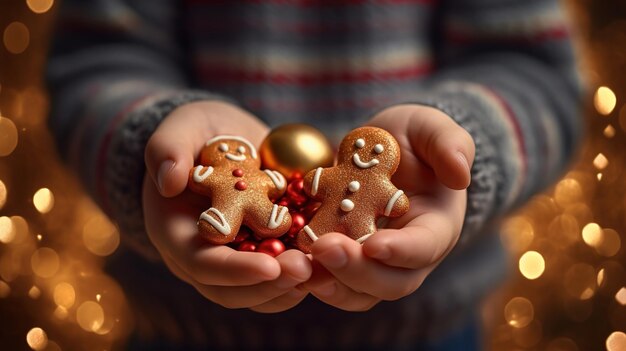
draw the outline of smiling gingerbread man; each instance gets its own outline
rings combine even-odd
[[[200,215],[198,222],[199,234],[208,241],[214,244],[224,244],[233,241],[243,223],[254,231],[256,235],[262,238],[278,237],[288,231],[291,225],[291,217],[286,207],[274,204],[269,200],[279,198],[286,191],[286,180],[279,172],[271,170],[261,171],[256,149],[248,140],[237,136],[218,136],[208,141],[200,154],[200,164],[190,170],[188,186],[194,192],[210,197],[212,206]]]
[[[377,230],[376,223],[380,217],[399,217],[409,210],[409,201],[407,196],[393,185],[390,179],[395,172],[400,162],[400,148],[394,137],[383,129],[372,127],[361,127],[350,132],[342,141],[339,148],[337,165],[329,168],[318,168],[307,173],[304,179],[304,190],[314,199],[321,202],[321,205],[309,223],[297,235],[297,245],[300,250],[310,253],[310,247],[321,235],[331,232],[340,232],[362,243]]]

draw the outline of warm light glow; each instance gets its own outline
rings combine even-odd
[[[93,332],[98,330],[102,326],[104,322],[104,312],[101,306],[97,303],[93,301],[86,301],[79,306],[76,313],[76,319],[80,327],[87,331]]]
[[[41,294],[41,290],[36,286],[32,286],[29,291],[28,293],[29,297],[33,299],[37,299],[39,298]]]
[[[603,268],[599,270],[597,276],[597,285],[601,287],[604,282],[605,276],[605,269]]]
[[[533,280],[539,278],[543,273],[545,269],[545,262],[543,256],[539,253],[535,251],[528,251],[520,257],[519,262],[519,269],[522,275],[529,280]]]
[[[27,343],[31,349],[36,350],[41,350],[45,349],[48,343],[48,339],[46,334],[44,330],[40,328],[36,327],[28,331],[26,338]]]
[[[599,153],[595,158],[593,161],[593,165],[599,170],[603,170],[604,169],[608,166],[609,162],[607,158],[601,153]]]
[[[15,232],[16,232],[12,221],[11,218],[5,216],[1,216],[3,217],[0,217],[0,242],[1,242],[5,244],[10,243],[15,237]]]
[[[534,236],[534,228],[527,218],[520,216],[513,217],[506,221],[502,228],[501,235],[502,241],[509,251],[514,252],[521,252],[527,248],[532,243]]]
[[[597,274],[591,265],[583,263],[577,263],[572,266],[565,272],[564,279],[565,290],[573,297],[583,300],[586,300],[590,298],[595,294],[595,290],[597,286]]]
[[[623,332],[619,331],[615,331],[608,336],[606,340],[606,347],[607,351],[626,351],[626,334]]]
[[[11,154],[17,146],[18,142],[18,132],[16,126],[11,119],[4,117],[0,116],[0,156],[7,156]]]
[[[580,183],[575,179],[571,178],[567,178],[562,180],[556,185],[554,195],[555,200],[561,207],[565,207],[570,205],[581,200],[582,198],[582,189]]]
[[[34,194],[33,199],[33,203],[35,207],[40,213],[44,214],[49,212],[53,208],[54,204],[54,197],[52,192],[47,188],[41,188]]]
[[[534,309],[532,303],[528,299],[521,297],[515,297],[506,304],[504,311],[504,315],[507,323],[513,327],[518,328],[523,328],[527,326],[533,320],[534,316]]]
[[[119,245],[120,241],[119,233],[117,229],[107,218],[102,215],[97,215],[88,221],[83,228],[83,241],[88,250],[97,255],[101,256],[105,256],[109,255],[115,251]]]
[[[35,274],[43,278],[49,278],[53,276],[58,271],[60,263],[58,254],[52,248],[42,247],[37,250],[31,257],[31,266]]]
[[[28,6],[34,13],[41,14],[47,12],[53,5],[54,1],[52,0],[26,0]]]
[[[100,302],[101,298],[101,294],[96,294],[96,298],[97,302]]]
[[[76,293],[74,288],[71,284],[67,283],[59,283],[54,290],[54,300],[56,304],[65,308],[69,308],[73,306],[75,302]]]
[[[577,351],[579,350],[575,342],[572,340],[568,338],[561,337],[551,341],[547,346],[546,350],[544,351]]]
[[[1,280],[0,281],[0,298],[5,298],[9,296],[11,292],[11,289],[9,285],[5,282]]]
[[[601,244],[603,240],[603,231],[597,223],[589,223],[583,227],[582,232],[582,237],[584,242],[588,245],[595,248]]]
[[[597,174],[596,176],[598,181],[601,181],[603,176],[603,174],[601,173],[597,173]]]
[[[36,237],[37,240],[39,241],[43,240],[41,239],[43,238],[41,234],[37,234]]]
[[[55,317],[61,320],[65,320],[68,316],[68,311],[65,307],[61,306],[57,306],[57,307],[53,313]]]
[[[613,126],[609,124],[604,130],[603,133],[604,136],[608,138],[612,138],[614,137],[616,132],[614,127]]]
[[[626,287],[622,287],[616,294],[615,297],[616,301],[623,306],[626,305]]]
[[[599,114],[605,115],[609,115],[614,109],[616,105],[617,101],[616,95],[614,93],[610,88],[604,86],[600,86],[597,90],[594,96],[594,105]]]
[[[15,235],[13,242],[17,243],[25,241],[28,237],[29,233],[29,226],[27,221],[23,217],[19,216],[10,216],[11,220],[13,224]]]
[[[618,253],[621,247],[621,240],[619,234],[615,230],[608,228],[604,228],[602,231],[602,241],[595,247],[597,252],[601,255],[607,257],[611,257]]]
[[[0,180],[0,210],[3,208],[6,203],[7,199],[7,189],[4,183]]]
[[[9,24],[4,31],[3,39],[5,47],[11,53],[15,54],[19,54],[25,51],[29,45],[30,39],[30,34],[28,28],[22,23],[16,21]]]

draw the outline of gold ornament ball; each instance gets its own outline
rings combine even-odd
[[[273,129],[264,140],[259,148],[259,152],[262,162],[262,167],[279,171],[287,178],[291,177],[294,173],[299,172],[303,174],[318,167],[329,167],[333,165],[334,159],[334,153],[329,141],[320,131],[313,127],[305,124],[286,124]]]

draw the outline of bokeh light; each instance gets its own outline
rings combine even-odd
[[[97,255],[102,256],[107,256],[114,252],[118,247],[120,240],[117,228],[103,215],[97,215],[90,219],[85,225],[83,229],[83,241],[88,250]]]
[[[612,138],[614,137],[616,132],[614,127],[613,126],[609,124],[603,131],[603,135],[608,138]]]
[[[14,228],[13,222],[10,217],[3,216],[1,217],[0,218],[0,242],[4,243],[5,244],[9,243],[13,240],[15,236],[15,232],[16,232]]]
[[[582,198],[582,189],[580,183],[576,179],[570,178],[566,178],[557,183],[554,194],[554,199],[561,207],[565,207],[581,200]]]
[[[59,283],[55,288],[53,297],[56,304],[67,309],[73,306],[75,301],[76,295],[75,289],[71,284],[67,283]]]
[[[31,258],[31,266],[34,273],[43,278],[49,278],[53,276],[58,271],[60,264],[59,256],[53,249],[45,247],[37,249]]]
[[[591,265],[583,263],[577,263],[572,266],[565,272],[564,279],[564,283],[565,289],[570,296],[583,300],[590,299],[594,295],[597,284],[597,275],[594,269]]]
[[[48,343],[48,338],[44,330],[38,327],[36,327],[29,330],[26,336],[26,340],[29,347],[34,350],[38,351],[43,350],[47,347]]]
[[[6,203],[7,199],[7,189],[4,183],[0,179],[0,210],[3,208]]]
[[[539,278],[543,273],[545,269],[545,262],[543,256],[539,253],[535,251],[528,251],[521,256],[519,260],[519,269],[523,276],[529,280],[533,280]]]
[[[609,88],[605,86],[600,86],[596,91],[594,97],[594,105],[599,114],[608,115],[612,112],[616,105],[617,99],[613,91]]]
[[[599,170],[603,170],[604,169],[608,166],[609,162],[605,155],[601,153],[600,153],[594,158],[593,162],[594,166]]]
[[[604,228],[602,231],[602,241],[595,247],[597,252],[601,255],[607,257],[611,257],[617,254],[621,247],[621,240],[619,235],[614,229],[608,228]]]
[[[53,6],[54,2],[53,0],[26,0],[28,6],[34,13],[41,14],[47,12]]]
[[[0,116],[0,157],[10,155],[15,149],[18,143],[18,132],[16,126],[11,119],[4,117]]]
[[[93,332],[98,331],[104,322],[104,312],[101,306],[97,302],[91,301],[86,301],[79,306],[76,312],[76,319],[80,327],[87,331]]]
[[[28,48],[30,40],[30,33],[27,27],[23,23],[15,21],[11,23],[5,28],[3,38],[4,43],[5,47],[10,53],[15,54],[19,54],[23,52]]]
[[[52,192],[47,188],[41,188],[34,194],[33,199],[33,203],[35,207],[39,212],[43,214],[47,213],[53,209],[54,205],[54,196]]]
[[[626,334],[623,332],[619,331],[615,331],[608,336],[606,340],[606,347],[607,351],[626,351]]]
[[[534,236],[534,230],[532,224],[527,218],[520,216],[516,216],[507,220],[503,226],[501,233],[501,238],[504,245],[512,252],[522,252],[528,247],[533,240]]]
[[[41,292],[40,288],[36,286],[32,286],[29,290],[28,292],[28,296],[32,299],[37,299],[41,296]]]
[[[603,239],[603,232],[600,226],[596,223],[589,223],[583,227],[582,232],[582,237],[584,242],[588,245],[594,248],[598,247],[602,243]]]
[[[507,323],[513,327],[518,328],[524,328],[533,321],[534,315],[534,309],[532,303],[527,299],[523,297],[515,297],[506,304],[504,311],[504,315]]]
[[[615,295],[615,299],[620,305],[625,306],[626,306],[626,287],[622,287]]]

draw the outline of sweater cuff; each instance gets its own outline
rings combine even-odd
[[[121,233],[122,243],[140,253],[146,258],[154,261],[159,260],[160,256],[150,241],[145,230],[142,201],[142,193],[143,181],[146,169],[144,158],[145,147],[150,137],[164,118],[179,106],[196,101],[215,100],[225,101],[236,104],[229,99],[221,96],[198,91],[185,91],[177,93],[159,97],[129,113],[127,117],[115,128],[107,151],[105,173],[103,181],[104,193],[102,206],[109,216],[116,221]]]
[[[471,183],[467,190],[467,207],[459,244],[463,245],[483,232],[487,225],[510,208],[521,186],[523,161],[519,151],[518,138],[510,124],[511,116],[507,116],[506,108],[493,92],[477,84],[455,82],[443,84],[426,93],[419,95],[410,102],[437,108],[449,116],[472,136],[475,146],[475,158],[471,170]]]

